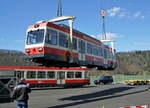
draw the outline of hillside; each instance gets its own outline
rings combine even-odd
[[[115,71],[117,72],[115,73],[123,73],[128,75],[129,74],[135,75],[140,74],[138,75],[146,74],[150,74],[150,51],[136,51],[134,52],[119,53],[117,54],[118,56],[118,67]]]
[[[134,75],[150,75],[150,51],[136,51],[134,52],[121,52],[117,53],[118,62],[118,66],[115,70],[111,71],[98,71],[94,69],[90,69],[91,73],[91,75],[106,74],[117,74]],[[36,64],[31,62],[24,61],[24,53],[19,51],[5,50],[0,50],[0,66],[37,66],[40,64]]]
[[[37,66],[37,64],[30,62],[25,61],[24,58],[24,53],[19,51],[11,50],[6,50],[0,49],[0,66]]]

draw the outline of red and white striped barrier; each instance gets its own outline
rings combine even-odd
[[[141,105],[137,106],[129,106],[119,107],[122,108],[150,108],[150,105]]]

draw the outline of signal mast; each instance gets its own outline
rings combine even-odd
[[[101,10],[102,22],[102,37],[101,42],[104,42],[102,43],[106,42],[110,42],[112,49],[113,56],[115,54],[114,49],[114,41],[112,40],[108,40],[107,37],[105,30],[105,24],[104,20],[105,16],[106,13],[104,9]]]

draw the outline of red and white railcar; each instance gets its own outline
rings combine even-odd
[[[25,83],[30,85],[30,87],[50,87],[59,86],[63,87],[74,86],[78,86],[89,85],[90,83],[90,78],[88,69],[84,68],[54,68],[36,67],[16,67],[4,66],[0,66],[0,75],[5,76],[6,76],[6,74],[14,78],[16,83],[18,82],[20,78],[24,78],[26,79]]]
[[[49,64],[55,63],[59,63],[61,62],[65,64],[70,62],[71,59],[73,61],[70,63],[76,64],[82,66],[82,65],[87,66],[92,66],[97,67],[100,69],[114,69],[117,65],[116,56],[115,52],[114,54],[112,53],[114,49],[112,49],[105,45],[100,41],[96,39],[92,38],[92,37],[77,30],[73,29],[72,35],[73,34],[72,44],[70,44],[69,35],[70,31],[68,26],[62,24],[60,25],[49,22],[42,22],[37,24],[29,26],[27,32],[25,50],[25,59],[30,59],[35,62],[44,62],[48,61]],[[72,52],[70,52],[70,47],[72,47]]]

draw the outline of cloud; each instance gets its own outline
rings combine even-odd
[[[118,15],[121,19],[122,18],[126,16],[126,14],[127,13],[123,12]]]
[[[106,33],[107,40],[108,39],[113,39],[118,37],[119,35],[115,33]]]
[[[132,13],[131,12],[126,10],[126,9],[119,7],[114,7],[112,8],[107,10],[108,16],[111,17],[125,18],[145,18],[144,14],[143,16],[142,14],[143,13],[139,11]]]
[[[112,8],[108,10],[107,9],[108,15],[108,16],[113,17],[117,15],[117,12],[118,14],[121,9],[120,7],[114,7]]]
[[[25,41],[23,40],[14,40],[15,42],[20,43],[25,43]]]
[[[145,16],[141,16],[141,18],[145,18]]]
[[[122,37],[124,36],[116,33],[112,33],[108,32],[107,34],[106,32],[106,38],[112,40],[113,40],[117,38]],[[100,40],[102,39],[102,34],[98,35],[91,35],[92,37],[97,39]]]
[[[136,46],[150,46],[150,43],[148,42],[133,42],[133,45]]]
[[[139,11],[135,13],[134,16],[135,17],[139,17],[141,15],[141,11],[140,13]]]
[[[139,11],[134,14],[132,15],[136,18],[139,17],[140,18],[144,18],[146,17],[142,15],[140,11]]]

